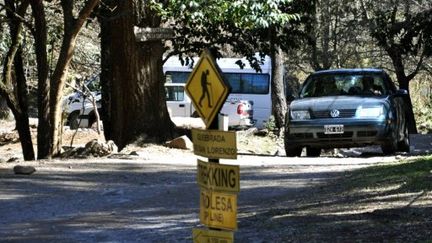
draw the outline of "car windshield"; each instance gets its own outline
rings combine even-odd
[[[369,74],[371,73],[361,74],[344,73],[340,74],[331,73],[327,74],[311,75],[305,82],[300,94],[300,97],[304,98],[309,97],[335,96],[342,95],[354,95],[377,96],[386,95],[388,92],[382,76],[378,74]]]

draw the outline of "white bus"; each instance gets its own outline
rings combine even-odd
[[[270,57],[266,57],[264,62],[261,66],[261,72],[257,74],[256,70],[251,67],[246,59],[236,58],[222,58],[217,60],[217,63],[221,70],[225,79],[230,85],[232,90],[226,101],[228,102],[235,103],[241,100],[249,100],[253,102],[253,117],[255,121],[255,127],[262,128],[269,118],[271,114],[271,87],[270,83],[271,79],[271,61]],[[168,58],[163,67],[167,82],[176,83],[186,83],[192,70],[191,66],[183,66],[180,62],[178,56]],[[245,65],[242,70],[236,63],[239,60],[241,60]],[[197,57],[194,61],[194,66],[199,61]]]

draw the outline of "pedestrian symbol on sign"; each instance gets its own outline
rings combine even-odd
[[[212,108],[212,98],[210,94],[213,92],[209,92],[208,88],[209,86],[211,90],[211,83],[207,81],[207,77],[209,74],[209,70],[207,69],[201,73],[201,82],[202,94],[199,101],[199,106],[202,107],[202,103],[203,99],[207,96],[208,106],[210,108]]]
[[[208,51],[203,51],[203,52],[197,64],[190,75],[185,87],[187,93],[191,99],[196,110],[199,115],[203,120],[207,128],[211,127],[210,126],[222,107],[231,89],[230,85],[224,80],[221,72],[217,65],[217,63]]]

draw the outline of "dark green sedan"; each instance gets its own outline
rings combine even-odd
[[[315,72],[308,77],[302,86],[298,97],[291,102],[286,118],[285,133],[285,149],[287,157],[300,156],[303,148],[306,147],[306,155],[312,157],[320,155],[322,149],[360,147],[371,145],[380,145],[384,154],[393,154],[398,151],[409,152],[409,137],[405,114],[404,98],[407,94],[407,90],[397,89],[391,79],[382,69],[336,69]]]

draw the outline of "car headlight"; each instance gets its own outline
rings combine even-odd
[[[365,107],[359,106],[356,111],[356,117],[361,118],[380,118],[380,117],[384,118],[384,108],[383,106]]]
[[[298,110],[296,111],[290,111],[291,116],[292,120],[303,120],[310,119],[310,115],[309,111],[305,110]]]

